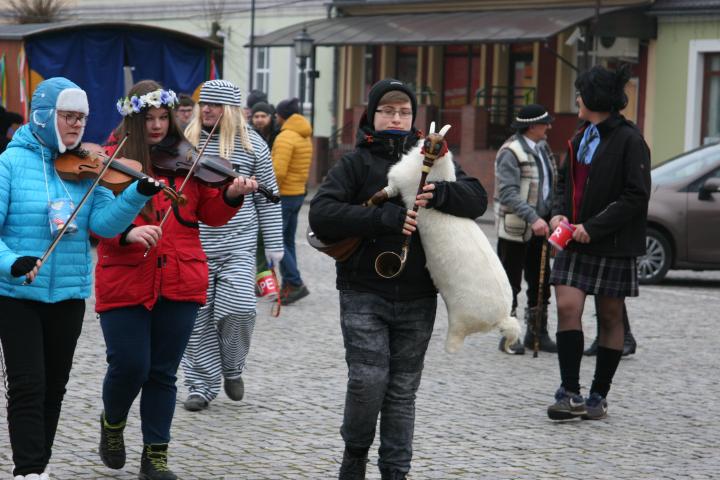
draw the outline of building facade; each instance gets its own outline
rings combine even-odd
[[[649,12],[657,17],[657,39],[653,44],[653,81],[651,97],[652,112],[648,117],[653,122],[647,133],[652,143],[654,162],[661,161],[699,146],[720,141],[720,0],[658,0]]]
[[[337,155],[352,147],[355,131],[371,85],[380,78],[395,77],[415,87],[420,105],[416,125],[424,131],[431,121],[453,124],[447,139],[463,167],[493,189],[495,151],[511,132],[509,126],[516,111],[524,104],[536,102],[545,105],[556,118],[550,141],[552,148],[560,153],[577,125],[574,82],[578,71],[597,63],[612,67],[624,62],[632,65],[634,75],[628,89],[630,102],[624,114],[644,129],[649,45],[655,34],[655,19],[644,14],[653,2],[644,0],[606,1],[455,0],[441,3],[418,0],[373,1],[339,0],[332,3],[332,17],[305,25],[291,25],[259,38],[257,43],[272,46],[288,45],[301,27],[306,28],[318,47],[335,49],[337,61],[334,71],[336,133],[330,145],[337,145]]]

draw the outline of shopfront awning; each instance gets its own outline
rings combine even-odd
[[[416,13],[397,15],[378,15],[339,17],[302,22],[255,38],[254,47],[292,46],[294,38],[305,28],[317,46],[366,45],[419,45],[528,42],[544,40],[568,28],[593,18],[596,14],[595,8],[565,8],[561,9],[533,9],[506,11],[488,11],[437,13]],[[600,15],[613,12],[619,8],[601,8]]]

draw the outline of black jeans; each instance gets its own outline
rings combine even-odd
[[[527,299],[529,308],[536,306],[538,302],[538,290],[540,283],[540,265],[542,245],[547,240],[541,236],[533,236],[527,243],[509,241],[501,238],[498,239],[497,252],[509,279],[513,295],[512,309],[517,309],[517,297],[521,290],[523,270],[528,285],[527,290]],[[550,269],[549,265],[550,255],[549,248],[546,257],[545,274],[543,280],[543,290],[544,304],[549,304],[550,292],[549,283]]]
[[[12,475],[24,475],[43,472],[49,462],[62,404],[77,342],[81,332],[85,306],[84,300],[70,300],[53,303],[46,303],[0,296],[0,339],[2,343],[7,394],[8,426],[15,467]]]
[[[367,450],[373,443],[378,415],[380,415],[380,442],[378,466],[382,470],[410,471],[415,415],[415,395],[420,384],[425,354],[433,330],[437,301],[436,296],[410,301],[390,301],[375,294],[350,291],[341,291],[340,296],[341,324],[349,371],[343,423],[341,433],[347,447]]]

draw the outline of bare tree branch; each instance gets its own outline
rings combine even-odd
[[[210,32],[210,38],[217,40],[218,38],[218,33],[221,28],[221,21],[226,9],[226,0],[204,0],[203,8],[205,13],[205,17],[209,23],[208,31]]]
[[[47,23],[61,21],[65,16],[65,10],[67,6],[66,0],[7,0],[12,15],[16,23],[24,24],[31,23]]]

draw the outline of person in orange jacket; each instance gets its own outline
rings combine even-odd
[[[156,195],[122,234],[110,239],[101,239],[98,245],[95,288],[96,306],[106,344],[108,366],[102,392],[104,410],[100,417],[101,433],[99,452],[104,465],[115,470],[125,465],[124,429],[129,411],[136,397],[142,392],[140,408],[141,425],[144,444],[139,478],[147,480],[173,480],[177,478],[167,467],[168,444],[176,400],[176,372],[193,328],[198,309],[205,303],[208,284],[207,260],[200,243],[198,221],[215,226],[225,225],[243,205],[244,195],[258,190],[255,179],[240,177],[224,188],[212,188],[202,185],[192,176],[182,192],[188,202],[181,206],[173,203],[164,195]],[[128,97],[118,102],[118,110],[124,118],[109,142],[130,134],[122,152],[124,156],[140,161],[144,171],[173,188],[179,188],[185,177],[153,170],[152,160],[161,155],[177,155],[180,144],[186,141],[171,111],[178,103],[176,95],[150,79],[133,85]],[[168,210],[172,212],[161,228],[160,221]],[[108,152],[118,147],[109,145]]]
[[[281,301],[284,305],[290,304],[308,295],[309,291],[303,282],[297,264],[295,245],[295,238],[298,216],[306,194],[306,185],[312,160],[313,149],[312,142],[312,127],[306,118],[301,115],[298,98],[294,98],[279,102],[276,109],[277,122],[282,127],[272,147],[272,160],[281,198],[283,221],[283,233],[285,253],[280,264],[282,278]]]

